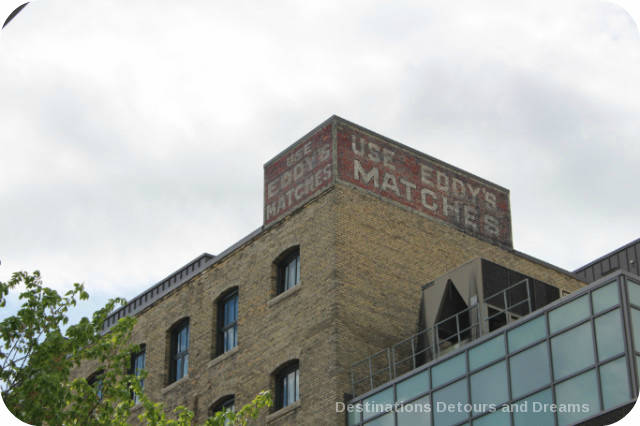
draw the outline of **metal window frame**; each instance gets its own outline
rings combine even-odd
[[[175,324],[171,329],[171,346],[170,351],[171,359],[169,383],[172,383],[188,375],[188,368],[184,368],[184,361],[182,364],[183,371],[181,373],[180,377],[178,377],[177,365],[179,360],[183,360],[188,357],[190,345],[190,341],[189,318],[184,318]],[[187,345],[186,350],[179,352],[178,341],[178,335],[184,330],[186,330]]]
[[[277,276],[277,294],[280,294],[294,287],[300,283],[300,251],[299,246],[295,246],[287,251],[281,259],[277,263],[277,267],[278,271]],[[286,272],[290,264],[295,261],[296,263],[295,273],[296,275],[294,284],[290,286],[287,285],[287,276]]]
[[[216,341],[217,345],[216,355],[221,355],[227,352],[237,346],[237,332],[239,303],[239,291],[237,287],[235,287],[229,290],[218,299],[217,306],[218,315],[217,322],[217,337]],[[228,302],[235,297],[235,321],[225,324],[225,316]],[[233,328],[235,331],[235,345],[229,348],[225,348],[225,342],[224,338],[226,331]]]
[[[357,405],[376,394],[392,388],[395,402],[397,402],[397,385],[407,379],[429,369],[429,388],[402,403],[406,404],[428,396],[431,404],[434,405],[433,393],[463,379],[467,380],[467,400],[473,405],[470,376],[476,372],[488,368],[497,363],[505,361],[507,368],[509,400],[496,408],[500,409],[504,405],[516,403],[548,389],[552,392],[552,403],[558,404],[556,386],[587,372],[594,371],[597,383],[598,406],[594,414],[578,421],[584,422],[628,405],[637,397],[639,386],[638,371],[636,363],[636,356],[640,357],[640,351],[635,350],[636,345],[640,349],[640,342],[633,341],[633,325],[631,319],[631,308],[640,311],[640,306],[630,302],[628,295],[628,280],[632,280],[636,285],[640,286],[640,277],[626,271],[618,270],[588,286],[555,301],[527,315],[515,322],[479,338],[467,346],[417,368],[352,399],[348,404]],[[551,339],[585,324],[589,324],[595,361],[590,365],[561,379],[555,377]],[[546,344],[550,378],[549,383],[514,399],[511,386],[511,371],[510,358],[543,342]],[[604,365],[623,358],[626,360],[626,366],[629,373],[629,383],[630,399],[613,407],[604,408],[602,379],[599,371]],[[595,320],[617,309],[620,310],[621,328],[624,332],[623,339],[624,343],[622,352],[599,360],[598,345],[595,327]],[[552,333],[550,332],[549,313],[561,306],[571,302],[588,294],[589,316]],[[508,332],[541,316],[545,318],[546,337],[531,342],[515,351],[509,353],[508,342]],[[469,370],[469,354],[472,349],[500,335],[504,335],[505,355],[472,371]],[[466,375],[453,378],[434,389],[431,368],[463,353],[466,355]],[[592,293],[613,282],[618,288],[618,302],[595,314]],[[363,420],[363,414],[359,412],[357,425],[367,424],[395,410],[391,410],[368,418],[365,424]],[[464,425],[490,413],[474,415],[469,413],[466,419],[456,425]],[[510,424],[514,425],[514,415],[513,410],[510,414]],[[558,425],[558,413],[554,413],[554,425]],[[431,424],[434,425],[434,410],[430,412]],[[398,415],[394,414],[394,425],[398,425]]]
[[[290,374],[294,374],[294,396],[299,386],[299,360],[295,360],[285,364],[274,374],[276,387],[275,392],[275,401],[274,407],[276,410],[284,408],[290,405],[285,399],[285,397],[288,393],[285,394],[286,382]],[[294,403],[300,399],[299,390],[298,394],[292,403]]]

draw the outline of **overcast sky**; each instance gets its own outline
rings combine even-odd
[[[570,271],[640,236],[638,184],[640,177],[640,36],[633,18],[618,5],[598,1],[560,2],[288,1],[260,1],[41,0],[27,6],[0,34],[0,281],[8,279],[12,271],[41,269],[46,282],[60,290],[83,281],[98,304],[113,296],[132,297],[205,251],[217,254],[262,224],[263,164],[333,113],[510,189],[515,248]]]

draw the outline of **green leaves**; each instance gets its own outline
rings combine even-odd
[[[124,317],[111,327],[108,333],[102,334],[102,326],[108,315],[127,301],[120,298],[113,299],[93,314],[91,319],[84,317],[76,324],[63,328],[68,322],[67,313],[70,307],[75,307],[78,300],[87,300],[89,296],[82,284],[74,283],[72,289],[61,295],[53,289],[44,286],[39,272],[15,272],[8,282],[0,282],[0,307],[4,307],[10,291],[21,289],[19,297],[23,304],[16,314],[0,321],[0,389],[7,408],[18,418],[32,425],[127,425],[134,404],[132,396],[135,392],[144,408],[138,420],[149,425],[168,426],[191,426],[194,413],[184,406],[176,408],[168,419],[163,404],[150,401],[140,386],[140,382],[147,374],[144,370],[137,376],[129,373],[131,358],[140,348],[131,342],[131,334],[136,321],[135,317]],[[237,413],[227,412],[217,413],[205,423],[209,426],[243,425],[260,414],[263,409],[273,405],[269,391],[259,393],[252,402],[241,408]],[[100,386],[90,386],[86,378],[71,379],[71,369],[90,362],[100,374]]]

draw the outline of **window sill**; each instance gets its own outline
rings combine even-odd
[[[189,377],[187,374],[180,379],[168,385],[161,390],[161,392],[163,395],[169,392],[180,385],[187,382]]]
[[[227,359],[230,358],[236,354],[239,350],[239,346],[235,346],[234,348],[224,353],[209,361],[206,368],[210,368]]]
[[[302,283],[300,282],[295,286],[289,289],[284,292],[279,294],[267,302],[267,306],[270,307],[291,296],[299,292]]]
[[[283,408],[282,408],[275,412],[267,415],[266,422],[269,423],[284,416],[289,414],[301,407],[301,399],[295,402]]]

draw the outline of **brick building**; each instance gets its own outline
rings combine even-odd
[[[264,225],[218,255],[203,254],[145,291],[110,316],[104,326],[105,331],[124,315],[137,315],[134,340],[145,348],[134,361],[149,372],[143,387],[152,400],[163,401],[169,409],[182,404],[195,411],[195,421],[202,422],[214,408],[247,404],[261,389],[273,390],[277,406],[260,421],[272,425],[344,425],[348,416],[336,409],[336,402],[357,401],[357,363],[406,339],[447,320],[449,332],[438,334],[439,351],[411,355],[411,368],[423,368],[473,342],[586,285],[578,276],[513,249],[508,190],[340,118],[333,116],[264,165]],[[451,319],[477,305],[487,309],[482,302],[495,293],[507,291],[524,279],[528,300],[538,300],[516,316],[510,300],[497,304],[494,324],[483,328],[477,321],[475,331],[462,335],[459,327],[451,327]],[[448,285],[447,275],[479,278],[477,285]],[[389,380],[396,380],[405,370],[375,383],[369,374],[367,396]],[[489,272],[510,278],[491,291],[490,284]],[[96,367],[85,364],[77,373],[89,377]],[[367,422],[366,418],[349,417],[349,423]],[[415,338],[416,345],[424,349],[428,344]]]

